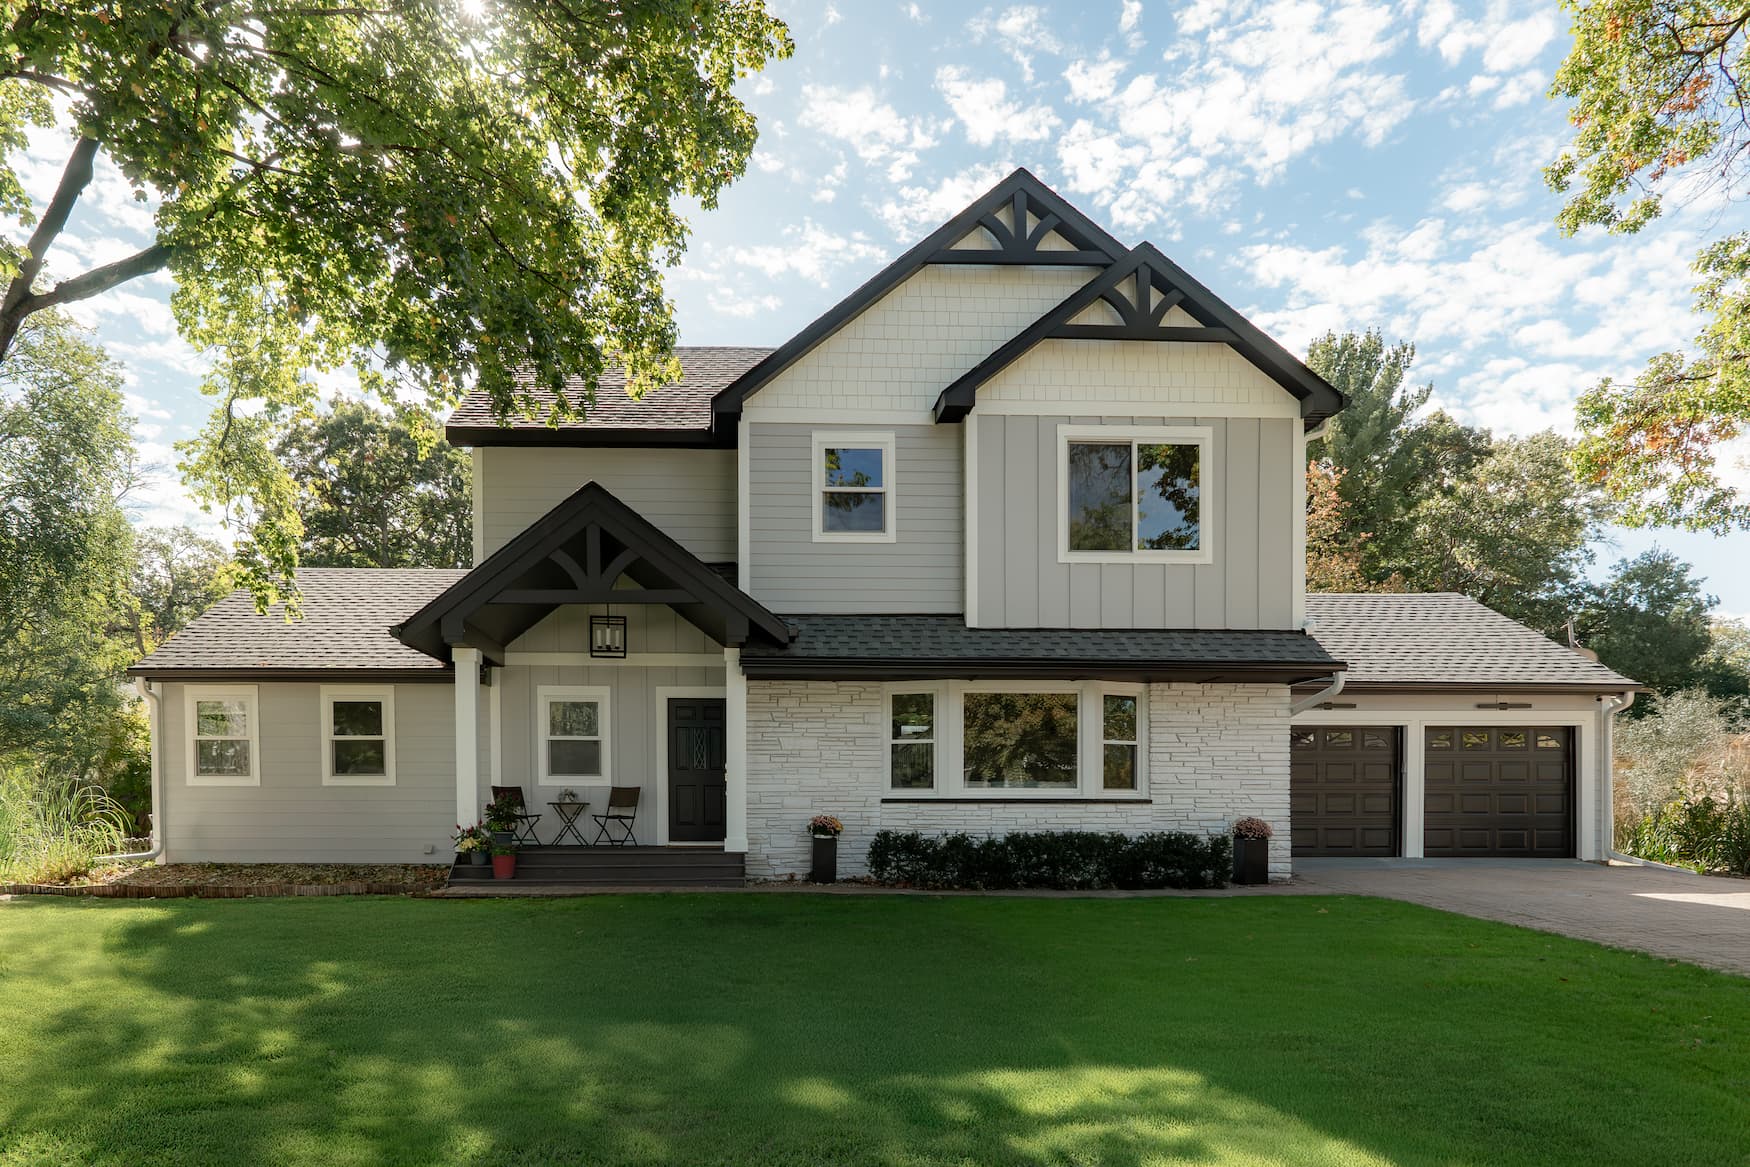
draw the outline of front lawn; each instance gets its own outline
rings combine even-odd
[[[65,1164],[908,1164],[1750,1163],[1750,980],[1391,902],[1334,898],[1059,900],[795,895],[601,897],[546,901],[323,900],[0,903],[0,1164]]]

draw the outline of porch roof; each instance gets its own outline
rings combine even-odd
[[[488,660],[503,664],[506,646],[563,604],[664,604],[723,646],[742,646],[759,638],[786,644],[792,632],[787,624],[598,484],[591,481],[562,502],[390,632],[405,645],[438,660],[449,660],[453,646],[477,647]]]
[[[969,628],[960,616],[826,615],[789,617],[797,636],[788,644],[748,644],[740,659],[747,677],[764,679],[915,680],[937,678],[980,679],[1095,679],[1221,683],[1297,683],[1331,675],[1346,667],[1311,637],[1300,631],[1259,630],[1055,629]]]

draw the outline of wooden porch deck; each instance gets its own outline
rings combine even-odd
[[[465,861],[453,864],[445,890],[453,893],[538,894],[547,889],[590,887],[735,887],[745,885],[744,854],[724,852],[721,847],[663,846],[529,846],[519,850],[516,874],[513,880],[494,880],[490,865],[479,867]]]

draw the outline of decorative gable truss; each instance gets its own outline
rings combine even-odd
[[[1151,245],[1144,242],[947,386],[937,398],[934,411],[938,423],[961,422],[974,407],[978,388],[1042,342],[1049,339],[1139,341],[1226,344],[1299,399],[1308,429],[1344,406],[1342,395]]]
[[[966,246],[971,231],[929,254],[924,263],[989,265],[998,264],[1050,266],[1055,265],[1106,267],[1116,258],[1104,239],[1087,230],[1086,220],[1069,221],[1042,196],[1045,189],[1035,180],[1030,184],[1016,182],[1005,200],[981,199],[968,210],[977,212],[974,226],[988,233],[992,247]],[[964,222],[965,212],[953,222]]]

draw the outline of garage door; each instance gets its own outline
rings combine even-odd
[[[1433,727],[1426,729],[1424,851],[1427,856],[1487,856],[1570,857],[1574,854],[1572,790],[1572,736],[1569,728],[1503,727]]]
[[[1388,727],[1319,727],[1291,731],[1291,853],[1297,856],[1388,856],[1397,855],[1398,730]]]

